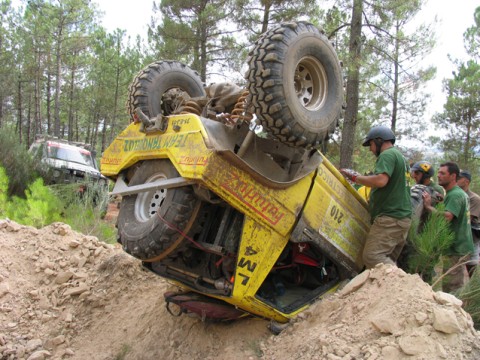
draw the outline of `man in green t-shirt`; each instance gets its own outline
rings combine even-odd
[[[447,162],[440,165],[438,173],[438,182],[446,191],[446,195],[444,200],[445,208],[444,214],[447,221],[449,221],[451,229],[454,234],[454,239],[451,246],[447,251],[443,264],[444,273],[450,271],[444,279],[442,286],[443,291],[452,292],[463,286],[468,278],[465,262],[474,251],[470,222],[469,200],[467,194],[457,185],[457,181],[460,171],[458,165],[453,162]],[[424,206],[426,210],[432,212],[437,210],[431,205],[431,195],[427,192],[423,193]]]
[[[355,183],[367,186],[372,188],[369,203],[372,225],[367,236],[362,258],[366,268],[371,268],[380,263],[391,264],[395,265],[403,247],[410,227],[412,210],[407,176],[409,169],[408,164],[399,150],[394,147],[395,136],[391,129],[385,126],[376,126],[369,131],[362,145],[370,148],[370,150],[377,158],[373,175],[361,175],[351,169],[341,169],[342,174]]]

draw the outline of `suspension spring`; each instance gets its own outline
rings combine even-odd
[[[247,110],[247,99],[249,94],[248,90],[245,89],[241,94],[238,99],[233,110],[232,111],[231,118],[237,121],[244,121],[249,122],[253,117],[252,113]]]
[[[202,112],[202,108],[197,102],[192,100],[187,100],[184,105],[181,106],[178,113],[181,114],[194,114],[200,116],[201,116]]]

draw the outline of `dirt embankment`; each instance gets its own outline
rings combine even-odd
[[[360,274],[341,291],[309,308],[298,316],[286,330],[276,337],[267,330],[268,321],[252,318],[228,324],[211,324],[186,316],[174,317],[167,312],[162,294],[171,286],[160,278],[142,269],[139,262],[123,252],[119,247],[105,244],[92,237],[72,231],[68,225],[57,223],[38,230],[0,219],[0,359],[272,359],[480,359],[480,334],[474,330],[470,316],[462,310],[459,300],[447,294],[435,292],[416,275],[409,275],[394,267],[384,266]]]

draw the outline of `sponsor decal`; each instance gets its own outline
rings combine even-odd
[[[174,126],[179,126],[186,125],[190,124],[190,119],[186,118],[188,119],[178,119],[171,121],[173,127]]]
[[[273,199],[271,199],[266,195],[261,192],[258,188],[240,178],[239,174],[232,170],[225,182],[221,184],[222,187],[248,207],[270,223],[270,224],[275,225],[285,216],[285,212],[276,205]]]
[[[117,158],[101,158],[101,164],[104,164],[117,165],[121,163],[121,159]]]
[[[178,164],[187,165],[206,166],[208,162],[208,157],[204,156],[181,156]]]
[[[171,148],[185,147],[186,140],[189,134],[174,134],[165,136],[163,135],[148,137],[142,139],[134,140],[124,140],[123,150],[124,152],[139,151],[144,151],[160,149]]]

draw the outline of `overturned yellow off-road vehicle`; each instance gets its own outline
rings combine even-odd
[[[195,313],[205,319],[229,320],[252,314],[284,323],[317,299],[362,269],[361,250],[370,223],[366,203],[324,156],[317,150],[334,131],[342,111],[343,89],[341,66],[333,47],[326,37],[313,24],[298,22],[284,24],[264,34],[250,53],[246,89],[228,83],[204,87],[197,73],[180,63],[172,61],[159,61],[148,66],[137,75],[129,89],[128,107],[134,121],[109,145],[101,160],[101,172],[116,182],[113,193],[122,195],[118,224],[118,240],[126,252],[141,260],[146,268],[180,286],[185,292],[164,294],[168,304],[175,303],[179,312]]]

